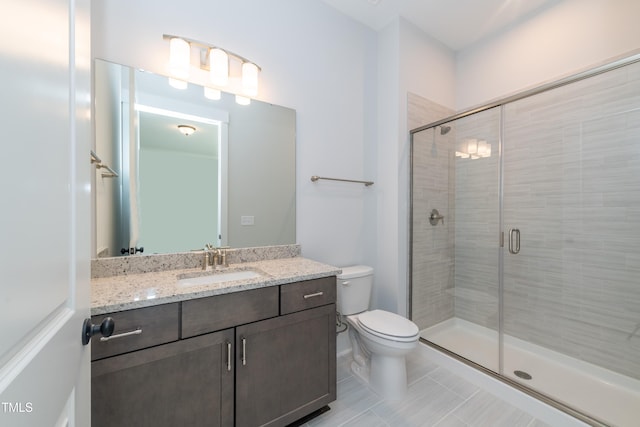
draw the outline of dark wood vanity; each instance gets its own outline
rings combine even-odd
[[[108,316],[115,320],[114,336],[102,340],[96,336],[92,342],[92,426],[235,426],[240,427],[285,426],[324,407],[336,399],[336,340],[335,327],[336,277],[321,278],[218,295],[93,316],[92,323],[99,323]]]

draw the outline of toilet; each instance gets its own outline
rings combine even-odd
[[[337,304],[338,312],[345,317],[349,326],[349,335],[353,350],[353,360],[350,367],[353,373],[371,386],[377,394],[385,398],[395,400],[401,399],[405,396],[407,388],[407,379],[405,355],[416,347],[419,337],[419,329],[415,323],[397,314],[382,310],[368,311],[373,281],[373,269],[368,266],[357,265],[342,268],[342,273],[337,276]]]

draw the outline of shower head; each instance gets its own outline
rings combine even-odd
[[[441,130],[440,132],[442,136],[443,135],[447,134],[451,129],[451,127],[450,126],[442,125],[440,126]]]

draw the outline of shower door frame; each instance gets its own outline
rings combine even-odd
[[[498,141],[500,158],[499,163],[499,191],[502,195],[504,189],[503,174],[503,160],[504,106],[510,103],[558,88],[611,71],[629,65],[640,62],[640,49],[584,71],[539,86],[447,117],[409,131],[410,140],[409,205],[409,228],[408,253],[409,285],[407,303],[407,311],[409,318],[413,318],[412,296],[413,292],[413,232],[414,210],[413,202],[414,140],[414,134],[466,117],[494,108],[500,107],[500,115],[499,124],[500,130]],[[503,351],[499,350],[499,373],[463,357],[452,351],[429,341],[421,337],[420,341],[476,369],[584,422],[596,426],[608,427],[605,423],[560,402],[536,390],[526,386],[503,375]],[[504,262],[502,250],[498,258],[498,308],[499,314],[498,346],[502,350],[503,340],[503,326],[504,322],[503,297],[504,286],[503,279],[503,270]],[[500,248],[503,248],[503,197],[499,197]]]

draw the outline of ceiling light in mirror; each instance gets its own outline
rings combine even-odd
[[[192,134],[196,131],[196,128],[194,126],[186,125],[178,125],[177,127],[178,129],[183,135],[188,136]]]

